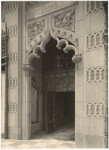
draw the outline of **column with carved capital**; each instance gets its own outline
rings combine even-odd
[[[22,139],[27,140],[31,138],[31,72],[34,70],[33,67],[32,68],[29,64],[25,64],[23,65],[23,69],[25,72],[25,93],[26,91],[25,96],[25,100],[26,101],[22,102],[26,104],[23,104],[23,117],[22,115],[23,119],[22,136]]]

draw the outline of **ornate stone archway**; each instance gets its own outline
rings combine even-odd
[[[46,51],[45,47],[48,42],[49,42],[51,38],[55,39],[57,42],[56,48],[61,49],[64,44],[64,49],[62,50],[66,53],[68,53],[70,49],[71,50],[75,51],[75,54],[72,59],[76,65],[76,69],[77,67],[77,63],[79,63],[80,62],[82,58],[81,55],[78,55],[78,38],[74,30],[74,8],[72,11],[72,7],[67,8],[67,12],[64,10],[63,9],[61,13],[59,12],[58,12],[51,14],[46,17],[47,19],[40,18],[37,22],[37,20],[27,25],[27,37],[28,35],[26,54],[26,61],[23,67],[23,68],[25,71],[25,84],[26,99],[25,104],[26,110],[24,113],[25,117],[24,118],[25,125],[24,125],[22,138],[25,139],[30,139],[31,137],[31,89],[31,71],[35,69],[31,67],[31,61],[35,58],[40,58],[40,52],[45,53]],[[33,33],[32,34],[32,29],[34,29]],[[61,22],[60,20],[61,17]],[[70,24],[69,26],[67,25]]]

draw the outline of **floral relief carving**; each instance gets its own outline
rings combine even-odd
[[[104,68],[102,67],[95,67],[93,68],[89,68],[87,71],[87,82],[90,83],[103,82],[104,80]]]
[[[104,104],[102,103],[88,103],[86,106],[86,113],[87,117],[103,117],[104,115]]]
[[[75,30],[75,25],[74,27],[75,23],[75,11],[73,10],[69,10],[71,11],[65,12],[54,17],[54,23],[56,28],[63,28],[73,31]]]
[[[37,21],[31,24],[29,24],[27,28],[28,32],[28,43],[29,43],[34,39],[36,39],[34,38],[45,30],[45,24],[44,20],[42,20],[40,21],[37,22]]]

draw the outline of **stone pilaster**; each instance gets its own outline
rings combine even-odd
[[[26,91],[25,95],[26,93],[25,97],[25,101],[23,101],[23,106],[24,106],[22,111],[23,117],[22,115],[23,121],[22,125],[23,123],[22,130],[22,139],[27,140],[31,138],[31,73],[34,69],[29,65],[28,64],[24,64],[23,69],[25,72],[25,91]]]

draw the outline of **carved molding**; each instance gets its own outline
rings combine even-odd
[[[100,66],[102,67],[92,67],[87,70],[87,83],[91,83],[102,82],[104,81],[104,67]]]
[[[102,103],[88,103],[86,106],[86,113],[87,117],[104,117],[104,104]]]

